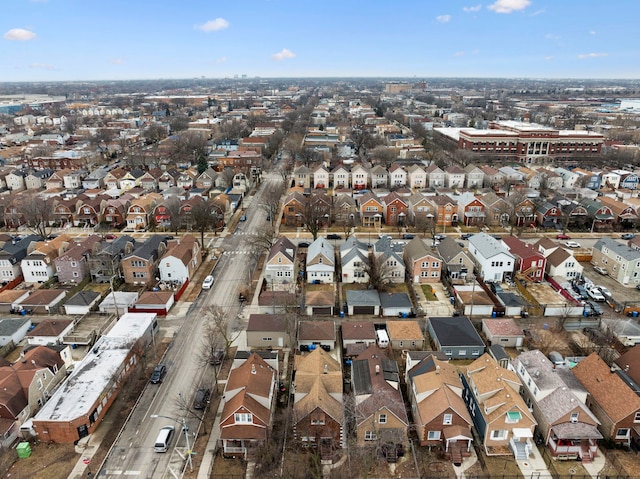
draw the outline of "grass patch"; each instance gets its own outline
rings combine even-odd
[[[342,289],[343,291],[347,291],[352,290],[350,291],[359,290],[366,290],[367,288],[367,284],[365,283],[342,283]]]
[[[513,477],[523,477],[522,472],[512,455],[507,455],[503,456],[485,456],[484,458],[488,474],[492,477],[508,476]]]
[[[433,288],[429,285],[424,284],[420,286],[428,302],[429,301],[437,301],[437,298]]]

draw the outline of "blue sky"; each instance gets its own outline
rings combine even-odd
[[[293,0],[155,0],[2,0],[3,12],[0,19],[0,81],[103,80],[206,77],[217,78],[241,75],[268,77],[333,77],[337,76],[434,77],[630,78],[640,78],[640,1],[636,0],[364,0],[321,1]]]

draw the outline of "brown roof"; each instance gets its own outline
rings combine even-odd
[[[502,336],[523,336],[523,330],[516,323],[512,318],[497,319],[493,318],[486,318],[488,319],[483,319],[483,323],[487,328],[493,335]]]
[[[640,411],[640,398],[624,382],[618,375],[612,372],[607,364],[594,352],[575,366],[571,371],[612,421],[616,423],[626,418],[630,415]]]
[[[26,306],[31,306],[36,307],[50,304],[59,296],[64,292],[66,295],[67,290],[57,289],[38,289],[33,292],[30,296],[21,302],[21,305]]]
[[[28,337],[34,337],[39,336],[52,337],[59,336],[69,325],[74,322],[71,320],[49,319],[43,319],[28,335]]]
[[[282,315],[262,314],[250,314],[246,330],[247,332],[256,331],[284,332],[286,328],[286,320]]]
[[[375,328],[373,322],[361,321],[350,321],[341,323],[342,340],[356,340],[371,339],[375,340],[376,338]]]
[[[637,383],[640,384],[640,344],[633,347],[626,352],[622,355],[615,361],[622,369],[626,371],[629,376]]]
[[[0,293],[0,303],[8,304],[12,303],[17,300],[21,297],[26,294],[26,290],[6,290],[1,292]]]
[[[298,336],[298,340],[335,340],[336,338],[335,321],[302,321],[299,323]]]
[[[142,293],[136,302],[136,306],[147,305],[166,305],[174,293],[171,291],[147,291]]]
[[[409,320],[405,321],[387,321],[386,325],[390,340],[424,340],[424,336],[420,327],[417,321]]]
[[[275,370],[270,366],[257,354],[253,353],[243,364],[238,367],[231,370],[227,383],[226,391],[230,391],[243,388],[251,395],[265,398],[269,398],[272,390],[275,379]]]

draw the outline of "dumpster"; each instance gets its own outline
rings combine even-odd
[[[17,452],[19,458],[26,458],[30,457],[31,453],[31,450],[30,443],[26,442],[20,442],[16,448]]]

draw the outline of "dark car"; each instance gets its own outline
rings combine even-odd
[[[405,239],[410,240],[415,238],[415,235],[411,234],[403,234],[403,239]]]
[[[166,373],[166,366],[162,364],[158,364],[154,369],[151,376],[150,381],[152,384],[156,384],[162,382],[162,380]]]
[[[327,239],[332,240],[338,240],[342,239],[342,237],[341,235],[332,233],[327,235]]]
[[[501,286],[501,285],[495,282],[492,282],[488,284],[490,284],[490,288],[493,293],[496,294],[504,292]]]
[[[630,240],[636,237],[636,235],[632,233],[626,233],[621,235],[621,239],[626,240]]]
[[[437,240],[441,241],[445,239],[446,237],[446,235],[442,234],[436,234],[435,236],[434,234],[434,239]]]
[[[298,245],[299,248],[308,248],[310,245],[310,243],[306,241],[301,241],[303,242],[299,242]]]
[[[503,238],[499,235],[494,235],[496,234],[492,235],[491,235],[494,239],[499,240],[500,240]]]
[[[212,351],[210,356],[209,363],[212,365],[217,365],[221,364],[224,358],[224,351],[219,349],[218,350],[214,350]]]
[[[210,388],[200,387],[196,392],[194,400],[194,406],[193,404],[194,409],[200,410],[205,409],[210,397]]]
[[[466,234],[462,234],[460,237],[461,240],[466,240],[470,239],[473,235],[474,234],[468,233],[464,233]]]

